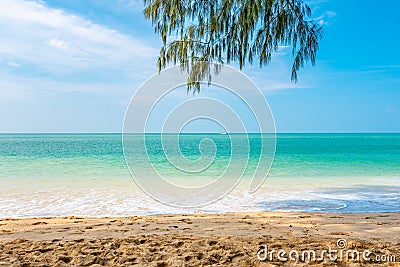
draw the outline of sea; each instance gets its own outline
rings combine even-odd
[[[137,155],[141,160],[126,163],[122,134],[0,134],[0,217],[37,217],[77,215],[82,216],[120,216],[191,213],[203,212],[212,213],[258,211],[358,213],[371,212],[400,212],[400,134],[395,133],[345,134],[277,133],[275,154],[267,177],[257,191],[251,193],[246,182],[255,172],[260,155],[259,145],[264,137],[258,134],[188,134],[179,135],[178,152],[168,151],[168,138],[175,141],[177,137],[172,134],[164,140],[158,134],[146,135],[146,155]],[[243,180],[231,191],[221,198],[209,204],[197,207],[177,207],[161,202],[141,189],[133,177],[138,176],[145,179],[155,173],[169,177],[176,183],[186,186],[201,186],[216,179],[229,168],[234,169],[229,174],[233,180],[243,172],[243,162],[248,163]],[[203,154],[208,164],[204,170],[183,172],[174,165],[183,159],[196,165]],[[250,147],[249,151],[231,148],[233,137],[243,143],[243,147]],[[140,161],[150,160],[154,169],[144,168]],[[193,196],[187,195],[188,200]]]

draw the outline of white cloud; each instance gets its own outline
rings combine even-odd
[[[368,68],[373,69],[380,69],[385,70],[396,69],[400,69],[400,65],[383,65],[381,66],[371,66]]]
[[[15,68],[21,67],[21,65],[15,62],[11,61],[9,61],[8,64],[8,66]]]
[[[325,11],[323,14],[313,19],[313,20],[318,22],[321,26],[327,26],[331,24],[331,20],[337,15],[337,13],[333,11]]]
[[[2,0],[0,13],[0,132],[39,131],[62,131],[66,130],[85,131],[86,128],[100,131],[119,130],[120,114],[124,114],[120,101],[130,98],[135,89],[152,74],[156,72],[156,58],[159,50],[135,37],[92,22],[83,17],[71,14],[59,9],[49,8],[43,1]],[[81,130],[82,122],[69,112],[69,106],[74,106],[74,112],[80,116],[90,112],[93,116]],[[53,121],[65,121],[66,125],[76,124],[75,128],[53,127]],[[101,122],[101,117],[109,117],[107,122]],[[109,115],[111,109],[114,115]],[[96,127],[96,120],[100,121]]]
[[[132,11],[134,11],[138,12],[143,10],[143,1],[141,0],[117,0],[118,3],[122,5],[128,6]]]
[[[60,49],[67,50],[68,48],[68,46],[66,42],[55,38],[54,38],[48,41],[48,43],[49,45]]]
[[[0,15],[1,40],[0,45],[0,57],[12,59],[21,63],[25,62],[51,72],[56,72],[62,68],[63,72],[72,72],[90,68],[99,67],[117,66],[133,68],[139,68],[145,60],[149,61],[155,58],[158,50],[132,37],[109,28],[94,23],[81,17],[67,13],[62,10],[50,8],[39,2],[16,0],[3,0]]]
[[[332,11],[326,11],[325,14],[328,18],[332,18],[336,16],[338,14],[336,12]]]

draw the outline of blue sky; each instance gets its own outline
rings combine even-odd
[[[141,12],[142,0],[55,0],[41,1],[3,0],[0,12],[0,132],[120,132],[128,102],[135,91],[143,82],[157,71],[156,60],[160,43],[149,22],[144,20]],[[278,132],[400,132],[400,33],[398,22],[399,1],[343,0],[309,0],[315,19],[325,27],[316,68],[308,66],[299,73],[299,84],[290,84],[290,49],[283,47],[274,57],[268,68],[246,67],[243,71],[257,83],[271,106]]]

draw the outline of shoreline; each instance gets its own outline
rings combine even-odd
[[[199,210],[194,210],[193,212],[171,213],[163,213],[128,215],[100,215],[98,216],[74,214],[58,215],[45,215],[20,217],[16,216],[15,217],[11,216],[0,217],[0,221],[3,220],[19,220],[42,219],[67,219],[71,218],[92,219],[107,219],[139,217],[161,217],[165,216],[169,217],[186,216],[205,215],[209,216],[218,215],[243,214],[247,215],[266,214],[303,214],[324,215],[328,214],[341,216],[340,215],[348,216],[355,215],[366,215],[370,214],[376,215],[389,214],[393,215],[400,214],[400,210],[398,211],[379,211],[345,212],[317,211],[286,211],[282,210],[272,211],[259,211],[255,210],[243,211],[234,211],[220,212],[216,211],[210,212]]]
[[[295,249],[300,251],[313,248],[317,251],[337,247],[339,240],[345,240],[347,249],[371,250],[374,255],[392,255],[396,257],[397,265],[400,261],[400,213],[326,213],[304,212],[236,212],[234,213],[208,214],[204,213],[121,217],[84,217],[78,216],[22,218],[0,218],[0,266],[17,266],[25,263],[33,265],[42,264],[65,266],[99,264],[96,266],[121,266],[133,264],[145,266],[196,266],[218,264],[229,266],[268,266],[268,262],[258,261],[257,254],[263,244],[274,250],[288,250]],[[321,262],[310,262],[306,264],[329,264],[329,258]],[[279,261],[275,258],[272,262],[279,265]]]

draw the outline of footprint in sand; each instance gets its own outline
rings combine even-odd
[[[189,219],[181,219],[178,221],[183,222],[184,222],[188,224],[193,224],[193,222]]]
[[[36,222],[31,225],[44,225],[48,224],[48,223],[41,221],[37,222]]]
[[[392,223],[387,222],[379,222],[375,225],[381,226],[382,225],[388,225]]]
[[[23,243],[27,241],[26,239],[18,238],[14,240],[13,243],[15,244],[19,244]]]
[[[350,236],[350,234],[343,232],[332,232],[328,235],[333,235],[346,236]]]

